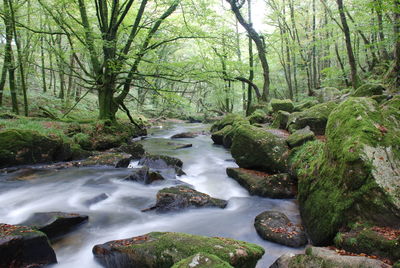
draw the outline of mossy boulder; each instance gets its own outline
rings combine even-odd
[[[232,125],[226,125],[225,127],[220,130],[216,131],[212,133],[211,138],[215,144],[222,145],[223,145],[223,139],[226,134],[232,129]]]
[[[146,166],[153,169],[157,170],[174,169],[177,175],[180,176],[185,174],[182,169],[183,164],[182,160],[178,159],[179,158],[172,157],[165,155],[158,155],[148,154],[146,153],[139,161],[139,165]]]
[[[235,135],[238,128],[242,126],[250,126],[250,122],[248,121],[238,121],[233,124],[231,128],[227,131],[223,137],[223,144],[225,148],[231,148],[233,141],[233,139]]]
[[[295,196],[297,191],[297,187],[296,183],[289,174],[284,173],[271,175],[266,173],[253,170],[246,169],[240,168],[227,168],[226,172],[228,176],[234,179],[242,186],[248,190],[251,195],[256,195],[264,197],[275,198],[291,198]]]
[[[47,237],[44,233],[37,231],[25,226],[18,226],[6,224],[0,224],[0,267],[38,267],[55,263],[57,262],[55,253],[50,245]]]
[[[265,123],[269,120],[267,120],[267,115],[265,111],[259,109],[255,111],[248,117],[247,118],[251,124],[255,124],[258,123],[260,124]]]
[[[233,140],[231,151],[233,157],[239,166],[243,168],[258,169],[274,173],[278,173],[287,171],[287,161],[289,150],[285,140],[263,129],[252,126],[242,125],[237,128]]]
[[[249,121],[242,116],[237,114],[228,114],[225,116],[220,120],[214,123],[211,127],[211,133],[213,133],[222,129],[228,125],[232,125],[236,122],[241,121]]]
[[[297,147],[300,146],[309,141],[315,140],[315,134],[311,131],[309,126],[308,126],[304,128],[296,131],[289,136],[287,140],[287,142],[291,148]]]
[[[264,249],[257,245],[232,239],[216,237],[206,237],[181,233],[165,232],[153,232],[137,237],[127,239],[112,241],[100,245],[96,245],[93,249],[93,253],[96,259],[105,267],[120,267],[122,268],[135,267],[149,268],[154,267],[171,267],[176,263],[197,253],[212,254],[234,267],[241,268],[253,268],[264,253]]]
[[[278,111],[273,115],[274,119],[272,126],[273,128],[286,129],[287,124],[289,119],[290,113],[285,111]]]
[[[315,96],[317,97],[320,103],[322,103],[339,99],[342,94],[337,88],[331,87],[326,87],[314,91]]]
[[[285,111],[291,113],[294,109],[294,105],[292,101],[288,99],[281,100],[279,99],[272,99],[270,103],[274,112],[281,111]]]
[[[90,137],[88,134],[79,132],[81,133],[79,133],[75,134],[72,138],[75,143],[79,144],[82,149],[87,150],[92,150],[93,146],[93,142],[92,142]]]
[[[261,110],[268,114],[269,110],[269,104],[265,102],[260,101],[260,102],[252,104],[249,108],[247,112],[248,115],[250,115],[256,111],[257,110]]]
[[[299,149],[292,160],[293,165],[298,177],[298,198],[303,221],[313,242],[317,245],[329,244],[339,229],[355,221],[370,222],[379,226],[398,227],[400,223],[400,112],[400,97],[397,97],[379,107],[377,103],[369,98],[350,98],[339,105],[330,115],[327,128],[327,140],[326,144],[316,141],[307,143]]]
[[[313,98],[314,99],[309,99],[301,101],[295,104],[294,112],[300,112],[310,108],[314,106],[319,104],[319,102],[318,100]]]
[[[349,252],[362,253],[369,255],[373,255],[389,259],[394,262],[400,259],[400,230],[384,227],[372,226],[356,224],[350,231],[344,232],[339,232],[336,236],[334,241],[336,246]]]
[[[120,168],[124,168],[128,167],[129,164],[131,159],[131,155],[121,152],[96,152],[95,154],[87,158],[80,161],[75,165],[80,166],[111,166]]]
[[[11,129],[0,131],[0,168],[16,165],[30,164],[50,162],[56,159],[61,151],[63,144],[62,139],[57,136],[45,136],[35,131]]]
[[[172,266],[172,268],[189,268],[187,267],[194,268],[234,268],[229,263],[225,261],[214,255],[206,253],[198,253],[196,254],[191,256],[180,261]]]
[[[302,129],[308,125],[312,131],[317,135],[324,135],[328,118],[330,114],[337,105],[337,103],[333,101],[325,103],[319,104],[312,107],[301,112],[292,113],[289,117],[287,125],[287,129],[292,133],[297,130]]]
[[[145,152],[143,145],[137,142],[131,142],[133,143],[124,144],[120,146],[117,150],[117,151],[122,152],[129,154],[130,154],[132,159],[139,159],[144,156]]]
[[[147,166],[143,166],[145,167],[137,168],[133,169],[130,175],[124,178],[125,181],[132,181],[141,183],[146,184],[150,184],[154,182],[159,181],[165,180],[165,179],[159,172],[150,170]]]
[[[356,97],[370,97],[376,95],[382,95],[385,90],[386,90],[382,85],[376,84],[365,84],[357,88],[352,94],[351,92],[351,96]]]

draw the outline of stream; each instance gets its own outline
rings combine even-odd
[[[53,243],[59,263],[53,267],[82,267],[86,268],[101,267],[93,258],[92,249],[94,245],[113,240],[132,237],[155,231],[169,231],[182,232],[200,235],[228,237],[258,244],[265,248],[266,253],[256,267],[268,267],[281,255],[288,252],[300,253],[303,249],[294,249],[263,240],[257,234],[253,225],[255,216],[266,210],[275,210],[283,212],[295,223],[300,221],[298,208],[295,199],[271,199],[252,196],[234,180],[229,178],[225,171],[227,167],[237,167],[229,152],[221,146],[214,145],[209,135],[201,135],[192,139],[178,139],[176,142],[191,143],[194,147],[174,150],[159,146],[158,139],[168,139],[173,135],[181,132],[206,130],[209,126],[201,124],[174,123],[150,130],[148,139],[141,141],[149,153],[164,154],[180,158],[184,163],[183,170],[187,173],[177,179],[191,185],[197,190],[218,198],[230,201],[226,209],[212,208],[186,210],[177,213],[157,214],[153,212],[142,213],[141,209],[154,205],[157,192],[163,188],[176,185],[176,180],[168,180],[149,185],[119,180],[130,174],[130,169],[121,169],[100,167],[82,168],[72,168],[57,170],[43,170],[38,173],[38,178],[27,180],[14,180],[12,174],[0,174],[0,223],[18,224],[36,212],[60,211],[89,215],[89,222],[81,226],[75,231],[59,239]],[[87,201],[101,194],[107,194],[109,198],[91,205]]]

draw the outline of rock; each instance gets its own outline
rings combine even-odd
[[[190,144],[179,144],[181,145],[177,145],[175,148],[175,150],[183,149],[192,147],[194,145]]]
[[[270,112],[269,111],[269,104],[265,102],[259,101],[259,102],[252,104],[248,110],[247,113],[250,115],[257,110],[261,110],[265,112],[266,113]]]
[[[214,267],[221,268],[234,268],[227,262],[222,260],[218,257],[214,255],[206,253],[198,253],[196,254],[191,256],[180,261],[172,266],[172,268],[189,268],[187,267],[194,268],[216,268]]]
[[[177,175],[180,176],[185,174],[182,169],[183,163],[180,159],[168,156],[162,155],[157,155],[145,154],[145,156],[139,160],[139,165],[146,166],[150,168],[158,170],[163,169],[174,169]]]
[[[184,143],[180,141],[175,140],[171,142],[171,139],[159,138],[153,138],[149,139],[145,139],[145,146],[154,147],[160,149],[164,152],[168,152],[171,150],[178,150],[184,148],[192,147],[192,144]],[[142,155],[139,159],[143,157],[145,155]]]
[[[73,213],[55,212],[45,212],[41,213],[34,213],[32,216],[19,225],[30,226],[31,228],[36,229],[44,233],[51,239],[65,234],[69,232],[73,229],[82,224],[88,221],[88,216]]]
[[[264,253],[264,249],[258,245],[226,238],[214,238],[181,233],[163,232],[153,232],[141,236],[128,239],[107,242],[106,244],[96,245],[93,249],[93,253],[96,259],[105,267],[118,267],[122,268],[135,267],[147,268],[156,267],[171,267],[176,263],[197,253],[204,253],[214,255],[233,266],[239,268],[251,268],[256,266],[257,261],[261,258]]]
[[[310,108],[320,103],[319,102],[319,101],[315,99],[307,99],[309,100],[302,101],[298,103],[295,104],[294,112],[300,112]]]
[[[367,254],[389,259],[392,261],[400,260],[400,230],[386,227],[376,227],[378,226],[369,227],[365,225],[356,224],[350,231],[344,232],[339,232],[334,239],[336,246],[350,252]]]
[[[188,208],[210,207],[214,207],[225,208],[227,205],[227,201],[210,197],[209,195],[199,192],[187,186],[177,186],[175,187],[165,188],[161,190],[157,193],[157,200],[154,209],[159,212],[164,212],[175,211]]]
[[[314,91],[315,96],[317,97],[320,103],[323,103],[335,100],[340,98],[342,94],[337,88],[331,87],[326,87]]]
[[[300,247],[306,245],[308,241],[306,235],[301,226],[293,224],[287,217],[286,215],[280,212],[274,211],[265,211],[257,216],[255,219],[254,225],[257,232],[263,239],[284,245],[292,247]]]
[[[282,129],[286,129],[287,123],[289,119],[290,113],[288,112],[282,111],[278,111],[278,112],[274,114],[274,120],[272,124],[272,127]]]
[[[218,131],[212,133],[211,138],[215,144],[222,145],[223,145],[223,139],[226,134],[232,129],[232,125],[227,125],[222,129]]]
[[[124,158],[120,160],[116,163],[115,168],[128,168],[130,164],[131,160],[131,158]]]
[[[57,263],[55,252],[51,247],[45,234],[39,231],[37,231],[25,226],[19,226],[4,224],[0,224],[0,266],[5,268],[8,267],[38,267],[50,264]]]
[[[288,137],[287,142],[291,148],[297,147],[300,146],[309,141],[315,140],[315,134],[311,131],[309,126],[306,127],[302,129],[298,130],[297,130]]]
[[[121,145],[117,150],[117,151],[126,153],[131,155],[131,159],[140,159],[145,153],[145,151],[142,144],[135,142],[133,142],[133,143]]]
[[[188,118],[188,122],[191,123],[202,123],[203,120],[199,117],[197,117],[189,116]]]
[[[145,167],[132,169],[132,174],[125,178],[124,179],[124,180],[129,181],[133,181],[142,183],[146,184],[150,184],[156,181],[166,180],[165,179],[159,172],[149,170],[148,166],[143,166]]]
[[[192,132],[185,132],[183,133],[179,133],[172,136],[171,139],[186,138],[194,138],[198,136],[198,133]]]
[[[75,143],[79,144],[82,149],[88,150],[92,150],[93,148],[93,142],[92,142],[90,137],[88,134],[80,132],[79,132],[75,134],[74,134],[72,138]],[[69,131],[74,131],[70,129]]]
[[[356,97],[370,97],[376,95],[382,95],[384,90],[385,92],[386,90],[382,85],[376,84],[364,84],[355,90],[351,95],[351,96]]]
[[[85,205],[89,207],[92,205],[100,202],[107,199],[109,197],[106,193],[102,193],[102,194],[96,196],[92,198],[85,201],[84,202]]]
[[[325,144],[318,141],[308,142],[297,151],[291,161],[298,178],[298,198],[303,222],[312,241],[317,245],[326,245],[332,243],[333,238],[340,229],[356,221],[368,222],[374,225],[399,228],[400,222],[400,159],[400,95],[380,106],[370,98],[349,98],[338,106],[329,117],[326,134],[327,140]]]
[[[270,175],[266,173],[257,171],[240,168],[227,168],[227,175],[232,178],[236,180],[241,185],[248,190],[251,195],[256,195],[264,197],[275,198],[291,198],[295,196],[296,192],[296,183],[291,179],[290,175],[284,173],[278,174]]]
[[[277,99],[272,99],[271,101],[271,105],[273,109],[274,112],[283,111],[289,112],[289,113],[293,112],[294,108],[294,105],[292,101],[288,99],[283,100]]]
[[[317,135],[324,135],[326,126],[328,119],[328,117],[332,111],[337,105],[334,101],[330,102],[319,104],[312,107],[301,112],[296,112],[291,114],[288,119],[287,128],[291,133],[297,130],[302,129],[308,125],[312,131]]]
[[[310,247],[306,249],[306,254],[302,254],[296,255],[286,254],[280,257],[270,268],[302,268],[306,267],[315,268],[335,267],[358,268],[390,268],[391,266],[386,264],[379,260],[371,259],[367,257],[363,256],[354,256],[340,255],[335,251],[328,248]]]
[[[269,132],[262,129],[251,126],[244,125],[238,127],[234,136],[231,151],[233,157],[239,166],[243,168],[258,169],[274,173],[283,172],[287,171],[287,160],[289,152],[288,146],[283,138],[280,138]]]
[[[253,124],[260,123],[260,124],[268,122],[267,115],[265,111],[259,109],[255,111],[248,117],[247,118],[251,124]]]
[[[37,132],[28,130],[7,129],[0,132],[0,168],[9,167],[15,165],[33,164],[40,163],[51,162],[57,157],[57,153],[59,153],[63,144],[62,140],[57,136],[45,136]]]
[[[90,166],[112,166],[120,168],[124,168],[128,167],[131,159],[131,155],[129,154],[124,153],[120,152],[101,152],[89,157],[89,158],[82,160],[77,163],[77,166],[83,166],[81,167]]]
[[[211,127],[211,133],[213,133],[222,129],[228,125],[232,125],[236,122],[240,121],[244,122],[248,121],[247,122],[249,121],[243,117],[243,116],[235,114],[227,114],[225,117],[218,121],[214,123]]]

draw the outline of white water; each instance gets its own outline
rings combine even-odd
[[[259,244],[267,251],[256,267],[268,267],[281,255],[288,252],[297,253],[302,249],[293,249],[263,240],[258,236],[253,226],[254,217],[265,210],[276,210],[284,212],[292,221],[298,222],[299,218],[297,206],[294,200],[271,199],[249,196],[248,192],[225,174],[226,167],[236,167],[229,152],[222,147],[213,145],[209,136],[203,135],[193,139],[181,139],[185,143],[192,143],[194,147],[178,150],[170,150],[158,147],[152,138],[168,138],[174,134],[187,131],[197,131],[205,126],[200,124],[175,124],[170,128],[157,130],[143,143],[149,152],[166,154],[180,158],[184,163],[183,169],[187,174],[178,179],[190,184],[197,190],[218,198],[230,200],[226,209],[196,209],[167,214],[157,214],[153,212],[144,213],[139,211],[154,204],[157,190],[176,184],[171,180],[149,186],[120,180],[130,173],[130,169],[98,168],[73,168],[61,170],[41,171],[38,179],[23,181],[12,180],[14,175],[0,174],[0,223],[18,224],[36,212],[62,211],[89,215],[89,222],[74,232],[65,236],[53,244],[58,260],[57,268],[66,267],[82,267],[89,268],[100,267],[93,258],[92,249],[94,245],[112,240],[132,237],[155,231],[170,231],[183,232],[201,235],[228,237]],[[109,198],[89,207],[85,205],[85,201],[106,192]]]

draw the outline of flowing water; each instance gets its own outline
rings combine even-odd
[[[172,135],[183,132],[204,130],[207,126],[200,124],[173,124],[153,131],[147,140],[141,141],[148,152],[174,156],[183,160],[185,174],[178,179],[193,186],[198,191],[229,201],[226,209],[193,209],[175,213],[159,214],[152,212],[142,213],[141,209],[149,207],[154,204],[157,191],[176,184],[176,180],[168,180],[152,185],[146,185],[120,180],[130,173],[130,169],[120,169],[99,167],[85,168],[74,168],[55,170],[42,170],[37,174],[38,178],[27,180],[15,180],[13,174],[0,174],[0,223],[18,224],[36,212],[58,211],[85,214],[89,216],[89,222],[76,230],[53,243],[59,263],[53,267],[82,267],[87,268],[100,267],[93,258],[92,249],[94,245],[112,240],[127,238],[155,231],[171,231],[210,236],[222,236],[255,243],[264,247],[266,252],[256,267],[268,267],[281,255],[288,252],[299,253],[302,249],[293,249],[263,240],[257,234],[253,226],[254,217],[265,210],[275,210],[283,212],[294,222],[299,222],[299,213],[295,200],[273,199],[250,196],[247,191],[225,174],[226,167],[237,167],[228,150],[220,146],[213,145],[209,135],[201,135],[193,139],[182,139],[177,141],[188,143],[192,143],[194,147],[177,150],[169,149],[159,143],[160,139],[169,139]],[[102,194],[107,194],[109,198],[91,205],[87,201]]]

